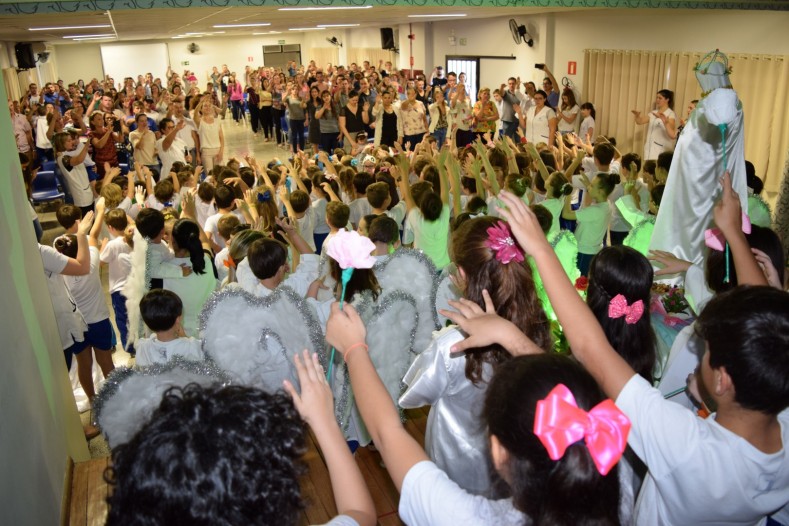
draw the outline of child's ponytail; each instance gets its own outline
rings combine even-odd
[[[172,236],[178,247],[189,251],[192,268],[193,272],[197,274],[205,274],[205,263],[203,247],[199,237],[199,225],[188,219],[179,219],[173,227]]]

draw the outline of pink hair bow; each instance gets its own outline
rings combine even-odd
[[[494,251],[496,259],[503,264],[508,264],[513,261],[520,263],[524,261],[524,254],[512,236],[509,226],[504,221],[498,221],[495,226],[489,227],[487,230],[488,238],[485,243],[487,247]]]
[[[710,249],[721,252],[724,251],[726,242],[725,238],[721,230],[717,228],[706,229],[704,233],[705,241],[705,245]],[[751,227],[751,223],[748,216],[743,211],[742,216],[742,231],[746,234],[750,234],[752,229]]]
[[[578,408],[572,393],[564,384],[557,384],[545,398],[537,403],[534,425],[534,432],[548,452],[549,457],[554,461],[562,458],[567,448],[583,439],[601,476],[608,474],[621,457],[625,449],[631,424],[628,418],[617,408],[612,400],[608,399],[597,405],[588,412]]]
[[[642,300],[638,300],[629,306],[625,297],[621,294],[618,294],[609,302],[608,313],[609,318],[617,319],[624,316],[626,324],[634,324],[640,320],[644,312],[644,304]]]

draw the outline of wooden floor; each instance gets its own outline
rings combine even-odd
[[[103,473],[110,459],[106,457],[74,465],[68,515],[65,519],[64,524],[75,526],[100,526],[104,524],[107,511],[106,499],[110,487],[104,482]],[[311,432],[308,436],[308,450],[304,458],[308,470],[301,482],[302,494],[305,506],[299,525],[320,524],[327,522],[337,514],[328,471],[320,451]],[[397,514],[399,495],[382,462],[380,454],[367,448],[358,448],[355,458],[371,492],[378,516],[378,521],[381,526],[392,526],[404,524]],[[428,408],[406,411],[408,419],[405,424],[406,430],[423,446],[428,411]]]

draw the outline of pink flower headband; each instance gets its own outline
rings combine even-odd
[[[549,459],[556,460],[562,458],[567,448],[583,439],[588,450],[600,474],[606,476],[621,457],[626,447],[631,424],[627,416],[620,411],[610,399],[605,400],[587,412],[579,408],[571,391],[564,384],[557,384],[545,399],[539,401],[536,408],[533,431],[548,452]]]
[[[524,253],[514,239],[508,224],[502,221],[498,221],[495,225],[487,229],[488,238],[485,243],[485,246],[491,249],[495,254],[496,259],[503,264],[508,264],[513,261],[520,263],[524,261]]]
[[[616,319],[624,316],[626,324],[635,324],[640,320],[644,312],[644,304],[642,300],[638,300],[629,306],[626,299],[622,294],[618,294],[609,302],[608,313],[609,318]]]

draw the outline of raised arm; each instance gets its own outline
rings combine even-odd
[[[66,266],[60,273],[64,275],[74,276],[85,275],[90,272],[90,257],[88,235],[92,225],[94,214],[91,210],[82,219],[77,221],[77,236],[78,249],[76,258],[70,258]]]
[[[713,216],[716,224],[724,234],[733,258],[737,274],[738,285],[768,285],[767,280],[751,250],[750,246],[742,230],[742,212],[739,197],[732,187],[730,175],[727,171],[721,181],[723,191],[721,198],[713,209]]]
[[[624,386],[636,373],[610,345],[601,327],[568,278],[553,249],[546,239],[535,215],[520,199],[508,192],[501,192],[500,197],[507,207],[499,211],[508,222],[517,241],[525,251],[533,257],[551,303],[564,330],[574,355],[592,375],[608,396],[615,400]]]
[[[332,392],[316,354],[310,355],[305,349],[301,357],[297,354],[294,359],[301,390],[300,394],[290,381],[284,380],[284,387],[293,399],[296,408],[304,420],[308,423],[317,439],[328,469],[335,501],[338,513],[350,516],[362,526],[374,526],[377,521],[376,513],[373,501],[359,468],[349,450],[342,433],[335,419]]]
[[[400,492],[406,474],[417,463],[428,460],[427,455],[421,446],[408,433],[401,424],[398,412],[381,380],[369,356],[365,342],[366,332],[363,322],[353,307],[347,304],[341,311],[338,303],[334,303],[327,327],[326,338],[343,356],[348,367],[353,391],[360,412],[377,448],[381,454],[387,469],[396,487]]]
[[[394,176],[396,181],[400,188],[402,196],[406,203],[406,209],[408,213],[412,208],[416,208],[416,204],[411,193],[408,177],[410,169],[408,158],[403,154],[398,154],[396,158],[397,166],[395,167],[395,172]]]

